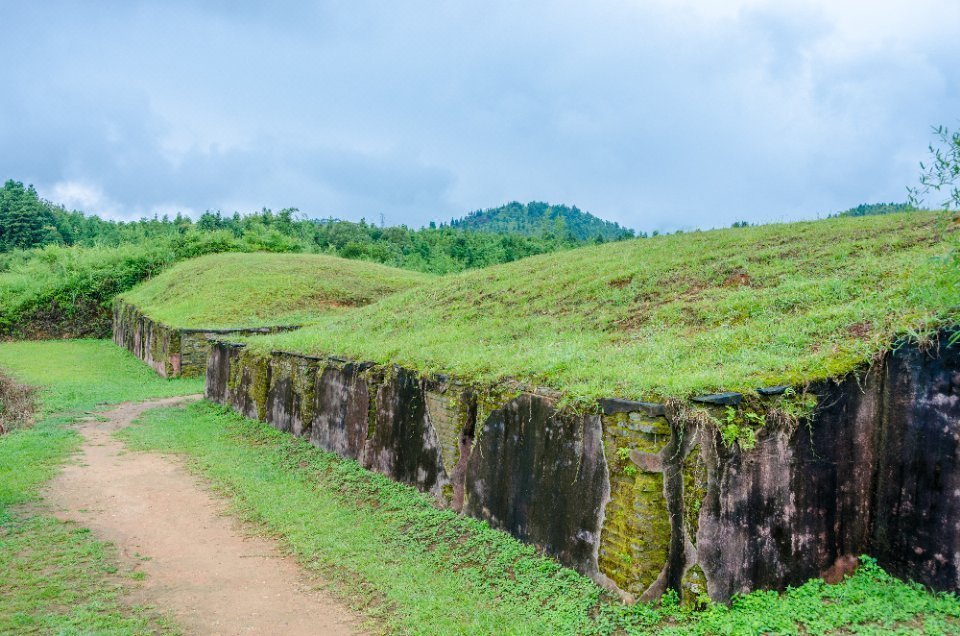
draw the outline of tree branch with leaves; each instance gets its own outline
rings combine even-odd
[[[910,204],[917,205],[922,203],[925,197],[935,191],[941,195],[946,194],[946,198],[939,203],[945,210],[960,209],[960,132],[951,132],[946,126],[935,126],[933,130],[936,140],[929,147],[930,161],[920,163],[921,172],[919,187],[908,187]]]

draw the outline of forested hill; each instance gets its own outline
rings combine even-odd
[[[919,209],[908,203],[876,203],[874,204],[862,204],[858,206],[836,214],[835,216],[855,216],[853,217],[878,215],[917,211]]]
[[[525,205],[518,202],[512,202],[500,207],[476,211],[462,218],[451,221],[451,227],[465,230],[533,236],[552,234],[558,236],[569,236],[580,241],[591,240],[601,237],[606,241],[633,237],[635,232],[614,222],[606,221],[586,212],[579,210],[576,206],[552,205],[541,202],[531,202]]]

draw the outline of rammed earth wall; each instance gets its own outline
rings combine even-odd
[[[874,555],[891,573],[944,590],[960,591],[960,358],[957,348],[901,346],[866,372],[811,387],[819,403],[809,420],[775,417],[776,396],[745,399],[738,394],[706,396],[693,403],[663,405],[603,399],[596,414],[574,414],[558,409],[555,394],[502,389],[481,391],[444,377],[424,377],[406,369],[285,353],[258,356],[239,345],[215,343],[208,360],[206,396],[430,494],[442,505],[485,521],[535,545],[606,586],[633,598],[654,598],[671,588],[690,598],[706,592],[717,601],[756,588],[781,589],[813,577],[839,577],[863,553]],[[724,443],[720,430],[727,406],[769,415],[751,449]]]
[[[191,376],[201,376],[205,373],[211,341],[233,335],[252,335],[292,329],[297,327],[279,327],[219,330],[209,329],[180,329],[167,326],[146,316],[134,305],[118,301],[114,304],[113,325],[113,339],[116,344],[127,349],[164,377]]]

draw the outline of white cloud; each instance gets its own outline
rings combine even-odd
[[[929,124],[955,122],[960,111],[959,3],[925,0],[913,2],[627,1],[513,3],[493,0],[483,5],[412,3],[301,3],[279,13],[238,5],[228,11],[195,9],[190,3],[120,5],[108,11],[54,4],[21,5],[11,19],[24,26],[0,42],[0,55],[11,73],[0,107],[0,176],[52,185],[48,197],[104,214],[132,217],[166,211],[296,206],[311,214],[377,218],[417,225],[514,199],[566,202],[640,229],[720,225],[734,221],[808,217],[876,199],[901,199],[929,140]]]
[[[41,186],[38,192],[44,198],[63,205],[69,209],[79,209],[91,214],[95,214],[109,218],[115,218],[119,216],[119,206],[107,197],[99,186],[78,181],[67,180],[56,182],[48,189]]]

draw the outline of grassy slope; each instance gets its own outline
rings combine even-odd
[[[180,263],[121,296],[139,307],[149,316],[169,326],[187,328],[228,328],[311,323],[324,314],[337,313],[343,308],[367,304],[387,294],[412,287],[432,278],[428,275],[367,262],[313,254],[227,253],[205,256]]]
[[[960,300],[957,268],[946,256],[950,246],[943,241],[950,220],[939,214],[914,213],[697,232],[584,248],[447,277],[340,316],[331,316],[299,332],[251,339],[252,347],[338,355],[459,375],[466,380],[493,381],[507,377],[560,390],[577,399],[605,396],[653,398],[799,382],[839,375],[868,359],[897,335],[955,321]]]
[[[35,426],[0,437],[0,573],[0,634],[12,633],[109,634],[129,634],[171,631],[170,625],[151,610],[126,604],[123,581],[127,573],[120,572],[113,547],[93,538],[86,529],[56,520],[38,505],[40,488],[79,445],[80,438],[66,426],[81,414],[117,402],[200,392],[203,386],[199,380],[163,380],[129,354],[106,341],[0,342],[0,369],[23,382],[41,386],[41,411]]]
[[[190,465],[233,500],[233,511],[279,538],[306,567],[318,571],[334,582],[335,590],[352,600],[394,632],[432,634],[745,634],[900,633],[950,634],[960,629],[960,604],[953,595],[934,595],[891,578],[869,561],[853,577],[834,587],[815,580],[784,595],[760,592],[736,600],[732,607],[710,605],[703,613],[682,609],[671,603],[625,607],[609,598],[589,580],[543,556],[504,533],[447,510],[436,510],[421,493],[255,421],[243,418],[227,409],[204,402],[185,407],[152,410],[121,436],[134,448],[183,453],[193,460]]]

